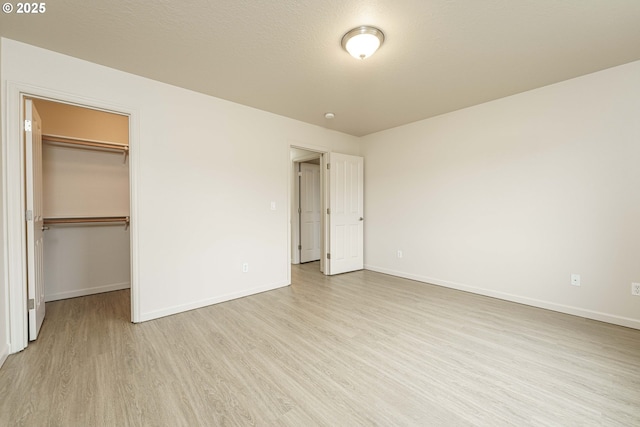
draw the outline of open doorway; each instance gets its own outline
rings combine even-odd
[[[291,146],[290,151],[291,176],[290,213],[290,265],[313,260],[320,246],[319,269],[326,275],[339,274],[363,269],[364,265],[363,235],[364,215],[363,190],[364,158],[357,156]],[[316,184],[319,180],[319,216],[317,208]],[[319,168],[319,178],[316,174],[315,163]],[[309,171],[305,177],[305,170]],[[308,245],[305,249],[305,241]]]
[[[321,261],[317,264],[323,272],[322,256],[324,245],[324,223],[322,214],[324,202],[324,190],[322,168],[323,153],[296,148],[291,148],[292,177],[291,212],[291,264],[297,264]]]
[[[29,237],[28,229],[39,230],[41,235],[52,231],[52,227],[72,229],[76,225],[44,224],[44,219],[47,215],[41,207],[38,212],[27,208],[26,200],[31,183],[27,182],[26,162],[29,158],[36,161],[34,170],[43,171],[43,161],[49,161],[27,153],[27,137],[33,142],[33,134],[37,129],[29,122],[26,108],[28,103],[50,101],[67,107],[71,106],[93,112],[106,113],[122,117],[126,123],[125,135],[128,140],[128,149],[107,155],[116,157],[126,193],[124,197],[128,206],[127,211],[99,212],[109,217],[116,216],[123,220],[112,226],[122,232],[126,229],[126,238],[121,240],[126,246],[124,252],[127,265],[124,269],[127,276],[124,280],[111,284],[121,288],[130,287],[131,322],[139,321],[137,282],[136,195],[136,181],[135,167],[137,155],[136,133],[130,130],[135,127],[134,110],[96,100],[92,100],[41,88],[10,82],[7,85],[7,109],[5,177],[7,187],[12,189],[3,195],[7,223],[6,246],[8,260],[6,273],[9,285],[9,298],[8,311],[10,330],[10,352],[14,353],[26,349],[30,336],[30,307],[35,304],[30,300],[34,298],[29,292],[29,277],[33,277],[37,271],[42,279],[45,274],[46,253],[38,247],[39,263],[31,272],[28,264],[35,256],[29,257],[28,241]],[[91,290],[82,289],[79,293],[72,290],[61,290],[52,300],[112,290],[109,286],[90,286]],[[105,153],[65,147],[72,157],[92,156]],[[58,141],[60,150],[74,139],[94,139],[88,143],[114,142],[96,139],[71,136]],[[101,247],[100,241],[90,238],[84,240],[84,247],[75,253],[85,254],[87,247],[94,249]],[[95,216],[93,212],[82,213],[78,210],[68,210],[68,217]],[[112,259],[108,256],[101,256],[99,267],[109,270]],[[99,185],[90,185],[92,192],[99,195],[102,189]],[[47,290],[40,288],[38,297],[45,301]],[[38,227],[29,223],[38,215]],[[90,263],[82,266],[90,269],[95,266]],[[80,168],[88,166],[80,162]],[[116,257],[123,255],[119,252]]]
[[[321,257],[321,216],[320,173],[319,158],[303,162],[297,162],[298,206],[297,210],[298,228],[298,245],[299,259],[300,263],[305,263],[319,261]]]
[[[308,262],[318,262],[319,271],[325,272],[325,258],[321,255],[325,254],[326,230],[325,218],[322,214],[326,208],[326,192],[324,168],[326,153],[298,147],[290,147],[291,179],[290,210],[291,214],[290,229],[291,241],[291,264],[298,264]]]
[[[129,145],[129,116],[42,99],[26,98],[25,113],[32,122],[32,133],[25,129],[27,206],[27,251],[29,307],[29,341],[36,339],[45,314],[45,303],[58,300],[130,288],[129,185],[128,149]],[[39,153],[32,158],[29,154],[37,149]],[[30,209],[30,204],[39,205],[38,209]],[[40,236],[32,242],[31,235]]]

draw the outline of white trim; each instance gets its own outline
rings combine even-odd
[[[327,147],[318,145],[308,144],[290,140],[289,143],[289,147],[313,152],[321,154],[325,154],[331,151]]]
[[[295,163],[302,163],[317,159],[319,160],[322,155],[322,153],[318,153],[316,154],[303,156],[298,158],[294,158],[291,160]]]
[[[8,356],[10,352],[10,347],[8,343],[3,343],[2,347],[0,350],[0,369],[4,363],[8,357]]]
[[[275,284],[262,286],[239,292],[234,292],[215,297],[180,305],[141,314],[141,322],[143,322],[192,310],[240,298],[289,286],[290,283],[286,282],[279,282]]]
[[[2,141],[3,158],[4,188],[3,195],[4,199],[5,255],[5,263],[7,270],[5,277],[9,292],[7,316],[10,327],[10,351],[14,353],[23,350],[27,345],[28,322],[26,320],[26,252],[24,210],[24,183],[22,131],[23,99],[27,97],[44,99],[129,116],[129,158],[131,266],[131,300],[132,322],[139,321],[140,306],[138,285],[138,229],[137,225],[138,211],[138,176],[139,142],[138,113],[136,109],[81,96],[11,81],[7,81],[6,95],[2,100],[6,109],[5,136]]]
[[[50,302],[65,299],[78,297],[125,289],[130,289],[130,282],[126,282],[124,283],[119,283],[111,284],[95,287],[90,288],[78,289],[72,291],[60,292],[54,294],[46,295],[45,302]]]
[[[640,329],[640,319],[629,318],[557,303],[491,290],[425,276],[417,275],[370,265],[364,265],[365,269],[372,271],[417,281],[476,294],[495,298],[562,313],[586,318],[631,328]]]
[[[123,110],[129,113],[129,175],[130,209],[129,215],[130,221],[130,255],[131,259],[130,266],[130,287],[131,321],[135,323],[141,322],[140,318],[141,308],[139,265],[139,233],[138,220],[140,213],[139,202],[139,177],[140,165],[139,161],[141,154],[139,124],[139,117],[138,110],[130,107]]]
[[[9,294],[7,315],[9,319],[10,331],[9,337],[10,343],[10,351],[14,353],[23,350],[28,344],[28,328],[26,304],[26,250],[25,233],[23,183],[24,171],[22,159],[24,154],[21,133],[21,125],[23,118],[21,87],[15,83],[7,82],[6,105],[5,137],[3,140],[5,189],[4,194],[5,248],[5,256],[6,274]]]

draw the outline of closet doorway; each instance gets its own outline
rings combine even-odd
[[[27,138],[41,138],[41,159],[32,163],[32,176],[40,176],[39,190],[33,194],[41,203],[40,214],[34,209],[34,219],[42,221],[42,248],[39,252],[28,248],[34,243],[27,232],[27,264],[34,273],[28,274],[29,312],[29,341],[36,339],[42,319],[46,302],[130,288],[131,278],[129,222],[130,218],[129,137],[129,116],[43,99],[25,99],[26,117],[33,108],[33,117],[40,117],[39,136],[25,132]],[[27,194],[33,186],[29,181],[29,168],[27,168]],[[39,283],[32,286],[35,277]]]

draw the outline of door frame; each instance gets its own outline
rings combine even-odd
[[[326,207],[328,203],[327,199],[328,195],[326,182],[327,176],[326,171],[326,167],[329,151],[324,147],[295,143],[290,143],[287,151],[289,170],[288,189],[287,193],[288,203],[288,220],[287,253],[287,282],[291,285],[291,266],[294,259],[292,249],[292,232],[293,204],[297,197],[292,197],[293,190],[296,186],[297,172],[296,167],[297,163],[316,158],[320,155],[321,215],[321,223],[322,235],[320,265],[320,271],[327,275],[326,266],[326,245],[328,241],[328,225],[326,219]],[[307,157],[291,159],[291,149],[299,149],[311,152],[316,153]],[[298,250],[297,262],[299,263],[299,254]]]
[[[140,322],[140,310],[138,254],[138,188],[139,134],[138,113],[136,109],[103,101],[16,82],[8,81],[6,95],[5,136],[2,140],[3,168],[3,194],[5,242],[4,253],[6,269],[4,279],[8,289],[8,310],[7,315],[9,326],[10,352],[15,353],[24,349],[28,344],[26,250],[25,191],[24,145],[23,140],[24,98],[41,99],[128,116],[129,120],[129,180],[130,202],[131,310],[131,322]]]

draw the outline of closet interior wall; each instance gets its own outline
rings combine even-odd
[[[44,251],[45,300],[50,301],[126,288],[130,288],[130,244],[129,231],[124,223],[98,224],[76,224],[50,225],[45,232]],[[129,216],[129,174],[128,159],[122,152],[98,150],[76,146],[48,143],[43,137],[43,205],[45,218]],[[42,119],[43,135],[52,135],[89,140],[106,141],[128,145],[129,124],[126,116],[36,99],[34,103]]]

